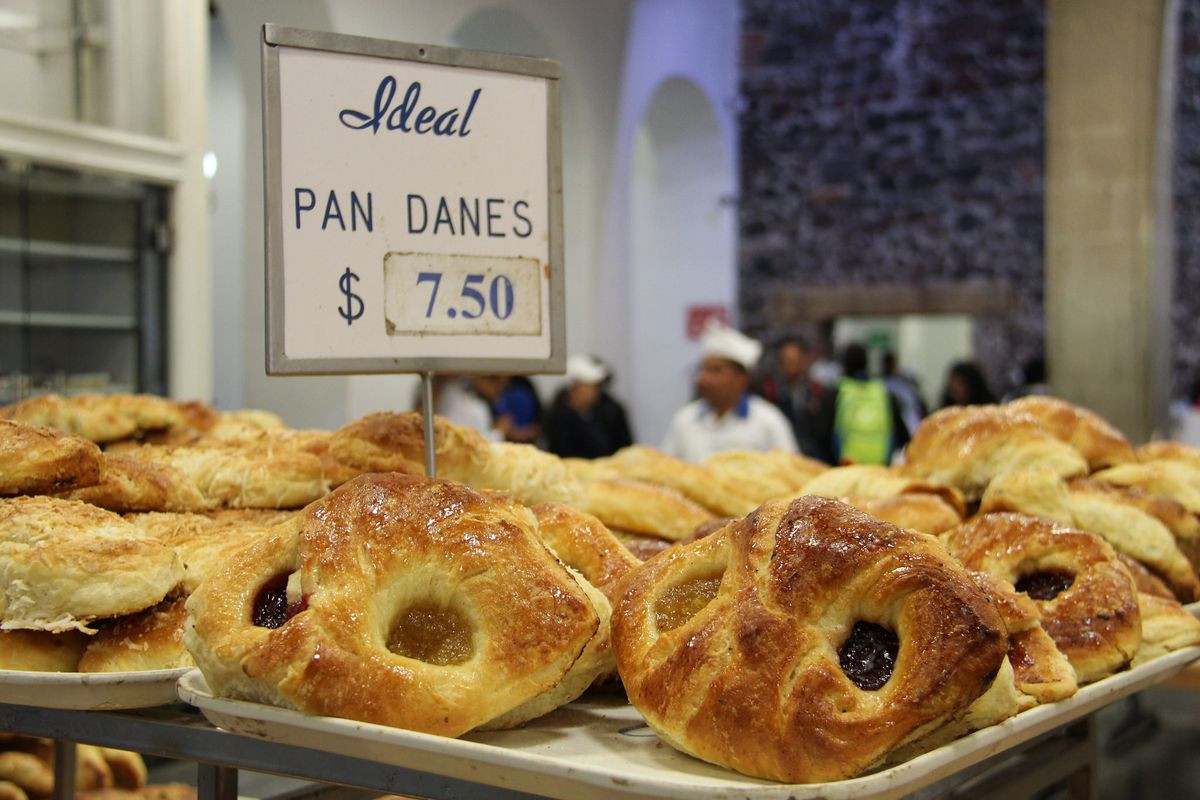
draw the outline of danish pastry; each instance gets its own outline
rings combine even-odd
[[[1124,464],[1097,473],[1092,477],[1117,485],[1139,488],[1150,493],[1169,497],[1177,501],[1193,514],[1200,515],[1200,469],[1187,462],[1175,460],[1163,460]]]
[[[1200,518],[1190,512],[1181,504],[1171,498],[1132,487],[1121,486],[1090,478],[1073,478],[1066,483],[1072,496],[1093,495],[1136,508],[1153,517],[1165,526],[1175,538],[1177,546],[1194,568],[1200,567]]]
[[[142,612],[116,620],[106,625],[89,641],[78,666],[78,672],[126,672],[194,667],[195,663],[184,647],[182,637],[187,617],[184,605],[186,598],[181,596],[164,602]]]
[[[1174,650],[1200,643],[1200,622],[1174,599],[1139,593],[1139,603],[1142,619],[1142,644],[1131,663],[1132,668]]]
[[[438,476],[480,488],[507,492],[519,501],[528,504],[557,501],[575,504],[582,496],[582,487],[557,457],[529,445],[490,443],[474,430],[454,425],[439,417],[434,418],[435,452]],[[424,475],[424,432],[422,416],[414,412],[371,414],[345,426],[332,434],[328,447],[329,455],[346,466],[364,472],[395,472],[413,475]]]
[[[8,780],[0,779],[0,800],[28,800],[28,794],[20,786]]]
[[[77,631],[58,633],[36,630],[0,630],[0,669],[47,672],[75,672],[90,637]]]
[[[1078,690],[1074,669],[1041,624],[1041,614],[1035,602],[1026,594],[1017,592],[1011,583],[995,575],[983,572],[970,572],[972,578],[997,609],[1008,632],[1008,659],[1014,670],[1014,686],[1026,699],[1019,704],[1022,711],[1033,705],[1058,701],[1071,696]]]
[[[1190,601],[1200,597],[1200,582],[1193,567],[1180,550],[1170,532],[1154,517],[1112,495],[1084,490],[1073,492],[1061,478],[1044,468],[1010,473],[992,481],[980,505],[981,514],[996,511],[1014,511],[1059,522],[1103,537],[1118,551],[1126,554],[1144,564],[1162,578],[1177,596]]]
[[[907,461],[905,472],[910,475],[954,486],[962,492],[968,501],[977,501],[993,478],[1035,464],[1042,466],[1065,478],[1088,474],[1088,463],[1079,452],[1050,433],[1037,418],[1029,414],[1003,410],[1001,406],[983,405],[946,408],[933,413],[921,423],[905,451]]]
[[[620,449],[612,456],[599,461],[616,469],[625,477],[674,489],[718,516],[741,517],[753,510],[758,504],[740,485],[738,481],[700,464],[695,464],[677,459],[653,448],[641,445],[634,445]]]
[[[46,494],[94,484],[101,478],[102,458],[99,447],[86,439],[45,428],[0,419],[0,495]]]
[[[29,398],[16,404],[0,408],[0,418],[46,427],[81,436],[97,443],[115,442],[149,431],[165,429],[186,424],[186,418],[176,404],[165,398],[147,394],[86,394],[69,397],[47,394]]]
[[[1044,427],[1060,440],[1071,445],[1088,461],[1090,471],[1094,471],[1119,464],[1136,460],[1133,448],[1124,435],[1103,418],[1094,412],[1055,397],[1036,395],[1030,395],[1009,402],[1004,408],[1014,412],[1030,414],[1040,420]]]
[[[199,446],[166,446],[148,445],[105,458],[105,475],[98,485],[73,491],[68,497],[119,512],[144,511],[204,511],[223,507],[281,509],[301,507],[325,494],[328,489],[320,459],[291,447],[256,447],[214,442]]]
[[[256,538],[260,537],[274,525],[287,520],[300,512],[266,510],[234,509],[203,513],[154,512],[127,514],[125,519],[176,552],[183,562],[184,572],[183,589],[189,594],[220,567],[235,551]]]
[[[480,492],[453,482],[393,474],[361,475],[231,556],[226,565],[192,594],[187,603],[190,622],[183,639],[215,693],[298,709],[455,737],[500,716],[557,686],[597,632],[601,620],[583,586],[540,540],[533,512],[499,495]]]
[[[1195,447],[1172,441],[1154,441],[1139,447],[1135,452],[1138,461],[1146,462],[1159,461],[1179,461],[1190,465],[1196,469],[1200,469],[1200,448]]]
[[[749,494],[759,503],[772,499],[797,496],[804,485],[819,473],[829,469],[829,465],[817,460],[799,454],[777,449],[765,452],[739,450],[727,451],[710,456],[701,463],[706,466],[739,483],[743,493]]]
[[[543,541],[565,564],[578,572],[609,599],[610,603],[616,601],[616,586],[626,573],[641,563],[596,517],[559,503],[538,504],[532,509],[538,519],[538,531]]]
[[[183,569],[176,553],[141,532],[115,514],[80,502],[40,496],[0,500],[0,585],[0,629],[32,628],[57,632],[75,629],[93,633],[92,620],[134,613],[159,602],[182,581]]]
[[[575,504],[582,510],[593,515],[606,525],[632,532],[674,541],[680,541],[699,525],[712,518],[712,514],[700,505],[671,489],[658,485],[627,479],[610,479],[606,480],[589,480],[582,483],[582,496]]]
[[[1007,644],[1001,619],[982,592],[934,538],[874,520],[841,502],[804,496],[791,502],[774,501],[711,535],[645,563],[625,578],[612,623],[619,672],[632,702],[662,739],[679,750],[750,775],[788,782],[846,779],[883,760],[889,753],[963,711],[991,685],[1004,660]]]
[[[932,494],[904,494],[897,497],[879,499],[856,497],[840,498],[845,502],[875,518],[901,527],[932,535],[937,535],[960,524],[963,518],[958,511],[939,496]]]
[[[950,485],[916,479],[886,467],[874,465],[851,465],[827,469],[804,485],[802,493],[835,499],[843,497],[854,497],[877,500],[896,498],[905,495],[927,494],[937,496],[961,517],[965,511],[965,503],[962,493]]]
[[[1141,644],[1141,624],[1136,587],[1110,545],[1100,537],[1046,520],[1012,513],[992,513],[976,517],[942,536],[950,552],[970,570],[986,572],[1006,580],[1035,601],[1041,614],[1041,624],[1073,666],[1079,685],[1090,683],[1115,672],[1130,662]]]

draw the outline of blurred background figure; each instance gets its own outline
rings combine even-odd
[[[600,395],[595,408],[595,417],[607,433],[615,450],[631,445],[633,441],[632,431],[625,408],[610,392],[614,377],[614,373],[611,367],[598,357],[592,355],[592,359],[604,372],[604,378],[600,384]]]
[[[969,405],[995,403],[996,399],[991,391],[981,370],[973,362],[961,361],[952,365],[948,373],[942,399],[942,406]]]
[[[700,338],[702,360],[695,378],[695,387],[698,398],[679,409],[670,422],[662,447],[665,452],[683,460],[698,462],[714,454],[730,450],[748,450],[765,451],[778,448],[794,452],[798,449],[789,422],[773,404],[749,392],[750,372],[757,364],[763,348],[759,342],[711,318]]]
[[[501,433],[493,428],[492,417],[488,404],[469,387],[466,378],[456,375],[436,375],[433,379],[433,401],[434,413],[457,425],[471,428],[495,440],[501,438]],[[419,386],[413,408],[419,412],[423,410],[423,393]]]
[[[499,430],[508,442],[536,443],[541,434],[542,405],[535,389],[527,377],[519,376],[480,376],[474,379],[474,390],[489,403],[494,427]]]
[[[902,420],[910,434],[917,428],[928,411],[921,394],[920,388],[915,377],[900,368],[896,354],[888,349],[882,355],[882,379],[888,390],[896,400]]]
[[[547,450],[562,457],[594,458],[610,455],[621,446],[616,440],[611,421],[612,409],[604,410],[602,385],[607,376],[605,368],[590,356],[578,354],[567,358],[566,372],[567,384],[556,396],[547,414],[544,426]],[[625,412],[617,404],[622,420]],[[609,402],[616,404],[610,397]]]
[[[811,351],[812,359],[808,374],[811,380],[824,389],[833,389],[843,374],[843,369],[841,364],[831,356],[834,350],[832,343],[834,326],[832,320],[821,323],[819,335],[813,343]]]
[[[1022,369],[1021,384],[1010,391],[1003,398],[1004,402],[1028,395],[1051,395],[1051,388],[1046,381],[1046,367],[1044,357],[1036,356],[1026,361]]]
[[[803,454],[829,462],[832,458],[819,431],[819,427],[825,393],[820,383],[811,378],[810,369],[812,363],[811,352],[804,341],[797,336],[782,341],[778,346],[776,354],[776,369],[764,377],[761,383],[761,395],[778,407],[790,424],[799,449]]]
[[[867,351],[860,342],[846,345],[842,358],[843,376],[839,381],[826,406],[827,420],[831,415],[829,445],[835,464],[890,464],[893,455],[909,441],[909,432],[903,420],[897,399],[891,394],[882,380],[870,378],[867,369]]]

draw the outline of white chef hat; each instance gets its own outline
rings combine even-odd
[[[748,371],[754,368],[763,352],[761,343],[739,332],[714,317],[708,320],[700,337],[700,342],[703,356],[714,356],[732,361],[742,366]]]
[[[607,374],[605,368],[590,356],[583,354],[576,354],[568,357],[566,364],[566,376],[569,383],[597,384],[603,381]]]

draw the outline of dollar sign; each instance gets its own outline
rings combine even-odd
[[[346,299],[346,305],[344,309],[339,307],[338,312],[346,321],[348,326],[363,315],[365,309],[363,299],[352,291],[351,281],[359,281],[359,277],[348,266],[339,280],[339,286]],[[354,309],[357,302],[357,310]]]

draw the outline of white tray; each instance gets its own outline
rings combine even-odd
[[[214,725],[236,733],[540,795],[575,800],[618,798],[751,798],[755,800],[885,798],[900,797],[1175,674],[1200,655],[1200,645],[1178,651],[1086,687],[1067,700],[1038,707],[897,766],[855,779],[823,784],[785,785],[746,777],[687,756],[660,742],[633,707],[615,698],[588,699],[575,702],[518,730],[471,734],[454,739],[337,718],[314,716],[255,703],[214,697],[198,669],[179,679],[179,698],[199,708]]]
[[[177,702],[176,683],[188,668],[132,672],[98,673],[71,673],[0,670],[0,703],[6,703],[58,709],[83,710],[127,709],[157,706]]]

